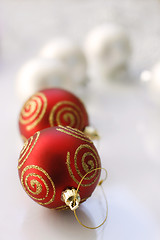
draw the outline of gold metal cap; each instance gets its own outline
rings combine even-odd
[[[69,206],[72,211],[76,210],[79,207],[80,199],[81,201],[79,193],[76,194],[76,189],[72,188],[74,189],[66,189],[66,190],[62,192],[62,196],[61,197],[62,201],[64,201],[67,206]]]
[[[99,140],[100,138],[99,134],[98,134],[97,130],[90,126],[86,126],[88,127],[85,127],[84,134],[90,138],[92,140]]]

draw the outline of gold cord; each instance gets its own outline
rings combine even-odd
[[[102,186],[102,184],[107,178],[107,170],[104,168],[99,168],[101,167],[93,169],[85,174],[82,178],[78,185],[75,196],[74,197],[74,201],[75,201],[77,194],[82,182],[87,175],[94,171],[99,170],[104,170],[106,174],[105,178],[101,180],[98,184],[98,187],[99,185],[102,189],[103,194],[106,204],[106,216],[103,222],[99,225],[95,227],[89,227],[83,224],[79,219],[76,213],[76,210],[74,210],[74,214],[76,219],[79,223],[79,224],[88,229],[96,229],[100,227],[106,222],[108,215],[108,204],[104,190]]]

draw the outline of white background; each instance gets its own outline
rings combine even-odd
[[[139,75],[142,70],[149,68],[160,59],[160,1],[156,0],[62,0],[0,0],[0,106],[1,113],[0,128],[0,144],[1,148],[0,167],[0,240],[14,239],[18,240],[67,239],[74,239],[141,240],[160,240],[160,113],[160,107],[151,97],[145,85],[139,82]],[[133,54],[130,63],[130,76],[124,81],[108,85],[100,81],[99,88],[95,90],[92,86],[87,88],[84,100],[88,110],[91,122],[99,131],[101,138],[98,147],[103,166],[108,170],[108,178],[104,186],[109,206],[109,213],[107,223],[101,228],[95,231],[86,229],[79,225],[71,212],[62,212],[45,209],[34,202],[24,193],[19,181],[17,171],[17,162],[22,144],[18,130],[18,114],[23,103],[16,97],[15,86],[16,73],[23,63],[36,55],[40,48],[47,42],[57,35],[70,37],[81,44],[84,40],[86,33],[96,25],[107,21],[122,24],[127,30],[132,42]],[[98,188],[92,198],[87,201],[78,212],[83,221],[88,225],[94,226],[103,220],[105,209],[105,204]]]

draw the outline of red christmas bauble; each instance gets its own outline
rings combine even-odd
[[[30,197],[38,203],[48,208],[61,209],[67,208],[61,198],[62,192],[69,188],[77,188],[80,181],[85,174],[93,169],[101,166],[100,158],[95,147],[90,139],[84,135],[84,133],[76,129],[69,127],[58,126],[45,129],[36,133],[26,141],[21,152],[18,164],[19,176],[24,189]],[[97,185],[100,175],[101,170],[95,170],[88,174],[84,179],[79,189],[79,194],[82,202],[86,200],[92,193]]]
[[[52,88],[50,89],[42,90],[32,96],[24,105],[21,110],[19,120],[19,128],[23,139],[26,140],[36,132],[46,128],[60,125],[64,126],[68,126],[79,129],[79,130],[83,131],[88,124],[89,124],[88,119],[88,115],[84,106],[80,99],[73,94],[65,90],[56,88]]]

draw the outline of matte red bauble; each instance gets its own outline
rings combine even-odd
[[[83,176],[88,172],[88,174],[84,179],[79,188],[79,194],[82,202],[86,200],[91,195],[98,183],[101,170],[90,171],[101,166],[100,159],[96,149],[90,139],[84,135],[84,133],[76,129],[69,127],[58,126],[45,129],[36,133],[26,141],[20,154],[19,162],[18,164],[19,176],[24,189],[30,197],[38,203],[48,208],[61,209],[65,209],[66,206],[62,198],[62,193],[64,193],[66,189],[77,189],[79,183]]]
[[[31,136],[38,131],[46,128],[60,125],[64,126],[68,126],[79,129],[79,130],[83,131],[88,124],[88,116],[85,108],[83,104],[80,99],[73,94],[65,90],[56,88],[52,88],[50,89],[42,90],[31,97],[24,105],[20,113],[19,122],[19,126],[20,132],[25,141],[27,139]]]

